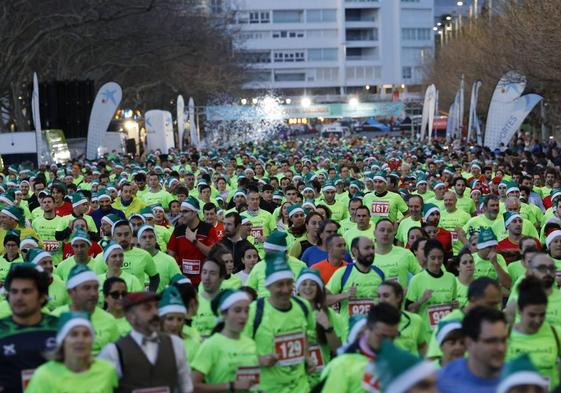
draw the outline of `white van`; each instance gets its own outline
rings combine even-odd
[[[329,124],[323,125],[320,134],[321,137],[330,137],[334,136],[341,137],[347,137],[351,135],[351,132],[349,127],[344,126],[337,122]]]

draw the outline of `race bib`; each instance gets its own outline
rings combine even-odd
[[[200,260],[182,259],[182,271],[184,274],[195,275],[200,274],[201,262]]]
[[[35,369],[27,369],[21,371],[21,377],[22,391],[26,391],[25,390],[29,384],[32,377],[35,371]]]
[[[131,392],[133,393],[170,393],[170,391],[168,387],[155,387],[151,388],[148,388],[136,389]]]
[[[324,359],[319,345],[313,345],[308,347],[308,356],[309,360],[314,367],[314,372],[318,372],[322,371],[325,365]]]
[[[292,333],[280,335],[274,338],[274,342],[275,352],[278,356],[278,360],[277,364],[282,366],[295,365],[304,362],[305,358],[304,348],[305,340],[305,336],[303,332],[298,332],[296,333]]]
[[[373,201],[371,207],[371,216],[387,217],[389,213],[389,209],[390,205],[388,201]]]
[[[236,372],[236,381],[250,381],[252,385],[258,385],[260,380],[260,368],[258,367],[244,366],[246,367],[239,367]]]
[[[452,306],[448,304],[440,304],[438,305],[429,306],[427,310],[428,315],[431,328],[434,329],[441,319],[447,315],[452,311]]]
[[[455,242],[458,240],[458,235],[456,231],[450,231],[451,233],[452,241]]]
[[[262,227],[252,227],[251,232],[251,236],[255,238],[262,237],[264,233],[264,231]]]
[[[54,252],[58,251],[59,247],[59,243],[58,241],[48,240],[43,240],[44,247],[46,251],[50,252]]]
[[[350,298],[348,302],[348,311],[349,317],[358,314],[367,315],[369,310],[374,303],[371,299]]]

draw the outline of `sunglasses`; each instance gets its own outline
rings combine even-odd
[[[120,298],[121,297],[126,297],[128,293],[127,291],[113,291],[109,293],[110,297],[116,300]]]

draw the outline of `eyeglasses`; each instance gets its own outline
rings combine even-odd
[[[126,297],[128,293],[127,291],[113,291],[109,293],[110,297],[116,300],[120,298],[121,297]]]

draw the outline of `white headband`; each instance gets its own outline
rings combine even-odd
[[[99,280],[97,276],[94,271],[88,270],[90,271],[85,271],[67,280],[66,287],[68,289],[72,289],[85,282],[90,281],[95,281],[99,283]]]
[[[56,341],[57,347],[60,347],[68,334],[74,327],[82,326],[88,328],[93,336],[95,334],[94,330],[90,321],[84,318],[79,317],[75,317],[67,322],[57,334],[56,337]]]
[[[224,311],[231,307],[233,304],[237,302],[242,300],[246,300],[250,301],[250,299],[247,293],[243,291],[236,291],[225,299],[220,306],[220,311]]]
[[[556,238],[560,236],[561,236],[561,230],[555,230],[549,234],[546,238],[546,246],[549,250],[551,242]]]

